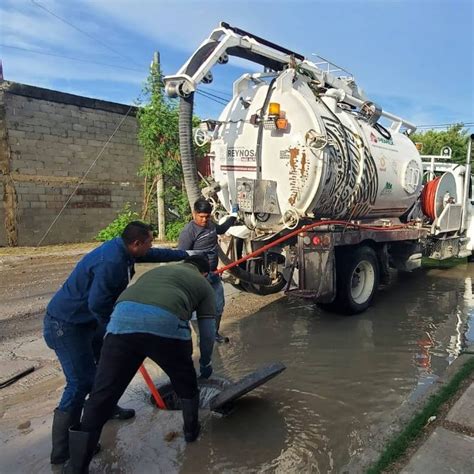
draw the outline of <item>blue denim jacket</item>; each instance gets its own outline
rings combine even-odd
[[[75,324],[82,324],[96,320],[102,324],[106,324],[109,320],[116,300],[120,294],[127,286],[134,273],[134,262],[164,262],[181,260],[187,257],[187,253],[179,250],[153,248],[143,257],[135,259],[129,254],[122,238],[118,237],[103,244],[83,257],[76,266],[66,281],[53,297],[47,308],[47,314],[53,318],[63,320]]]

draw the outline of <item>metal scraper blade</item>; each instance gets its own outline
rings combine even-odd
[[[286,366],[279,362],[258,369],[247,375],[238,381],[225,387],[224,390],[214,397],[210,402],[209,406],[211,411],[215,411],[219,413],[226,411],[226,407],[232,402],[265,383],[285,370]]]

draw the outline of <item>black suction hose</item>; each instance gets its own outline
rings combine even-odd
[[[243,281],[248,283],[252,283],[258,285],[270,286],[272,282],[269,276],[264,275],[260,275],[248,272],[244,270],[238,266],[236,266],[228,270],[231,274]],[[219,258],[226,266],[233,262],[226,255],[219,245],[218,247],[218,254]]]
[[[193,113],[194,92],[188,96],[180,98],[179,113],[179,134],[180,150],[184,181],[187,195],[191,208],[196,200],[202,196],[199,186],[197,167],[193,151],[192,123]],[[219,46],[219,42],[212,40],[205,44],[193,55],[186,68],[185,75],[193,76],[202,64],[215,50]]]
[[[194,202],[202,196],[199,186],[198,176],[196,162],[194,158],[193,149],[192,124],[194,94],[193,93],[186,97],[180,99],[179,112],[179,136],[181,160],[184,181],[187,195],[190,206],[193,206]],[[253,274],[244,270],[237,266],[229,271],[238,278],[246,282],[261,285],[271,285],[271,280],[268,276]],[[219,246],[219,257],[223,263],[227,265],[231,262]]]
[[[193,153],[192,134],[193,97],[194,95],[192,92],[188,97],[180,99],[179,114],[179,137],[181,160],[183,172],[183,176],[186,189],[187,196],[191,207],[201,196],[199,185],[197,168]]]

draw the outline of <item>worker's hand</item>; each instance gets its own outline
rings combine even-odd
[[[206,366],[200,366],[200,378],[208,379],[212,374],[213,371],[211,363]]]
[[[236,203],[232,205],[231,210],[230,217],[234,217],[238,218],[239,205]]]

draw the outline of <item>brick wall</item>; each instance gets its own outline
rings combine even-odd
[[[135,208],[141,201],[141,181],[136,175],[143,156],[137,142],[137,124],[134,107],[126,117],[129,106],[87,98],[20,84],[3,81],[0,85],[0,198],[0,245],[37,245],[40,240],[80,182],[84,174],[97,159],[84,181],[76,191],[58,220],[44,240],[43,244],[74,242],[91,240],[99,230],[112,221],[128,201]],[[123,120],[113,139],[109,138]]]

